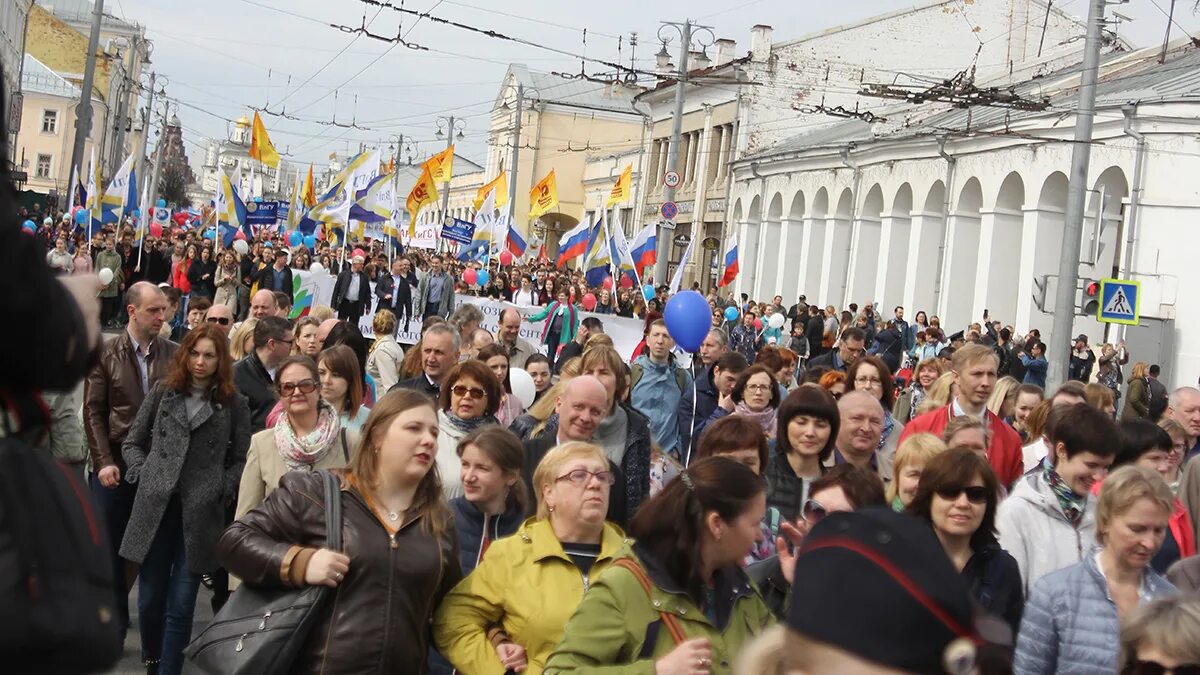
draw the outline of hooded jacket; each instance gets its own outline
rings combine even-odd
[[[996,526],[1000,546],[1016,559],[1023,582],[1023,593],[1027,598],[1035,583],[1045,575],[1081,561],[1095,545],[1096,523],[1096,500],[1088,497],[1080,526],[1075,527],[1064,514],[1056,496],[1044,480],[1040,465],[1023,476],[1016,484],[1009,497],[1000,503],[996,516]]]
[[[677,366],[673,357],[668,357],[667,363],[659,364],[652,361],[648,355],[643,355],[635,361],[633,368],[641,371],[639,375],[635,373],[631,378],[630,403],[648,418],[652,434],[663,452],[674,452],[680,447],[679,419],[680,403],[685,391],[691,392],[691,375]],[[678,377],[677,370],[684,376]]]

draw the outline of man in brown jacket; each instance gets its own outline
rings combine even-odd
[[[111,547],[117,602],[124,628],[129,626],[128,603],[129,578],[119,572],[126,568],[118,553],[133,506],[136,487],[125,480],[125,465],[119,450],[145,396],[169,370],[177,344],[158,335],[164,322],[167,303],[164,293],[150,282],[137,282],[128,289],[125,296],[125,309],[130,320],[120,335],[104,343],[98,363],[89,373],[85,381],[84,416],[91,468],[90,485],[103,514]]]

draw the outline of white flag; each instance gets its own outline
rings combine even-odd
[[[691,257],[696,239],[693,237],[690,241],[678,264],[678,266],[672,278],[670,285],[670,293],[678,292],[682,283],[684,273],[684,269]]]

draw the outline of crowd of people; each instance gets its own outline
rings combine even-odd
[[[147,673],[180,674],[202,584],[218,613],[239,585],[338,588],[338,596],[295,656],[293,672],[530,673],[600,672],[715,673],[743,672],[1158,673],[1200,665],[1200,558],[1196,558],[1200,490],[1200,389],[1182,386],[1168,395],[1157,365],[1132,360],[1124,343],[1095,345],[1081,334],[1071,347],[1066,384],[1046,392],[1047,350],[1035,328],[1023,332],[989,317],[958,330],[919,310],[909,324],[902,306],[885,317],[875,302],[837,307],[708,294],[713,326],[696,354],[682,359],[663,313],[672,291],[611,282],[590,288],[580,272],[541,262],[485,265],[419,249],[386,254],[380,241],[309,248],[272,233],[222,248],[198,230],[173,228],[137,247],[130,227],[102,228],[88,242],[69,218],[51,214],[32,234],[62,280],[111,269],[113,279],[99,291],[100,320],[110,331],[85,379],[81,432],[54,453],[85,467],[109,539],[119,620],[130,627],[129,589],[137,583],[137,621]],[[293,318],[293,269],[336,275],[332,301]],[[632,355],[620,353],[603,326],[605,314],[642,319],[645,338]],[[322,472],[340,479],[343,547],[329,549]],[[455,299],[470,294],[510,303],[490,333],[478,307]],[[537,392],[531,403],[515,395],[510,372],[518,367],[531,375]],[[69,439],[70,414],[54,418],[50,436]],[[529,322],[541,328],[540,346],[519,337]],[[374,339],[364,338],[358,321],[373,312]],[[395,337],[411,325],[420,328],[416,345]],[[51,406],[70,413],[70,397]]]

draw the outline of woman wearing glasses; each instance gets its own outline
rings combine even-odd
[[[464,495],[460,472],[461,461],[457,453],[458,445],[467,435],[484,426],[499,424],[495,415],[499,407],[504,390],[494,374],[482,361],[468,360],[454,366],[449,372],[441,388],[439,400],[439,427],[437,461],[437,470],[442,481],[442,487],[447,500]]]
[[[360,438],[357,431],[349,432],[343,427],[337,411],[319,395],[321,386],[317,365],[307,356],[291,356],[282,363],[276,373],[275,388],[280,402],[281,412],[274,425],[254,434],[251,439],[245,468],[242,472],[235,517],[240,518],[263,502],[266,496],[277,488],[282,477],[290,471],[312,471],[346,466]]]
[[[893,417],[892,410],[894,406],[895,387],[889,368],[881,359],[875,356],[867,355],[856,360],[847,371],[847,391],[864,391],[880,402],[884,413],[883,431],[876,452],[879,456],[893,459],[905,425]]]
[[[536,516],[523,523],[514,536],[492,542],[477,568],[451,591],[436,612],[433,633],[439,651],[462,673],[480,673],[518,671],[531,675],[541,673],[553,648],[563,636],[564,627],[597,577],[611,565],[625,541],[621,530],[605,520],[614,479],[607,457],[598,445],[569,441],[550,450],[536,467],[533,480],[538,504]]]
[[[777,431],[777,413],[782,399],[781,388],[775,378],[775,372],[766,366],[759,364],[755,364],[741,373],[728,399],[723,397],[708,419],[693,432],[699,438],[707,426],[728,415],[737,414],[754,422],[768,439],[774,441]]]
[[[955,448],[936,454],[925,463],[915,496],[906,511],[929,522],[951,561],[960,572],[976,599],[983,608],[1006,621],[1015,633],[1019,630],[1024,601],[1020,573],[1015,559],[1001,548],[997,542],[994,525],[1001,487],[987,460],[969,449]]]
[[[1121,626],[1121,666],[1118,672],[1123,675],[1200,675],[1200,598],[1192,596],[1161,598],[1138,608]]]

